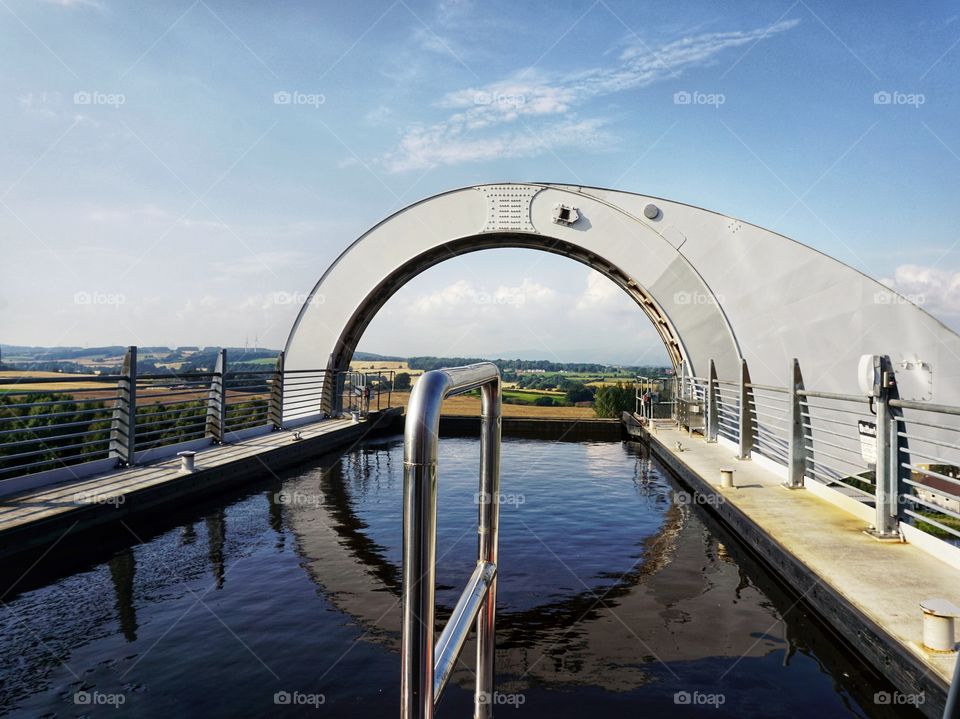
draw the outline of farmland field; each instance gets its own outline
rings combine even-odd
[[[591,407],[541,407],[530,405],[503,404],[501,414],[505,417],[532,418],[552,418],[595,419],[596,415]],[[445,401],[442,406],[442,414],[450,416],[465,415],[480,416],[480,397],[462,396],[456,396]],[[392,404],[406,407],[409,402],[409,392],[393,392]]]

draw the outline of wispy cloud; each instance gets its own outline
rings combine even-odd
[[[715,63],[725,51],[759,42],[796,27],[800,20],[792,19],[752,30],[704,33],[679,39],[653,49],[641,43],[625,49],[613,64],[560,75],[525,69],[505,79],[448,93],[438,101],[438,107],[452,111],[444,120],[433,124],[409,127],[403,134],[397,148],[380,158],[381,164],[392,173],[492,159],[538,155],[565,146],[594,148],[608,144],[613,135],[603,127],[609,123],[605,118],[577,118],[575,112],[592,100],[628,90],[646,87],[667,79],[680,77],[686,70]]]
[[[296,251],[262,251],[245,256],[226,261],[220,264],[218,269],[221,276],[228,278],[248,277],[253,275],[266,274],[273,274],[277,271],[297,265],[305,260],[304,254]]]
[[[603,127],[606,123],[601,119],[586,119],[580,121],[566,120],[541,127],[535,131],[525,127],[513,128],[493,134],[471,136],[462,124],[442,123],[427,127],[411,128],[404,135],[397,150],[383,158],[384,165],[393,173],[442,165],[452,165],[468,162],[486,161],[507,157],[532,157],[564,147],[581,146],[606,146],[612,137]]]

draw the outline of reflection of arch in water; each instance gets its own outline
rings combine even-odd
[[[748,648],[736,642],[760,622],[769,621],[769,615],[748,611],[744,605],[718,608],[709,593],[720,572],[732,595],[742,583],[740,572],[715,553],[705,553],[709,572],[703,573],[706,534],[700,529],[688,527],[689,508],[670,504],[661,531],[644,542],[642,561],[623,576],[607,577],[611,582],[532,609],[498,613],[498,672],[503,676],[524,676],[545,682],[560,676],[569,684],[573,672],[577,681],[614,690],[630,689],[648,681],[648,662],[655,661],[648,646],[657,646],[658,658],[666,662],[694,660],[711,655],[737,657]],[[370,637],[394,650],[399,650],[399,568],[386,559],[386,551],[363,534],[365,527],[350,505],[349,481],[341,461],[337,459],[287,486],[283,491],[322,495],[320,507],[287,505],[285,526],[294,534],[298,553],[313,581],[336,607],[357,619]],[[659,577],[671,562],[695,568],[681,580]],[[749,647],[749,653],[756,656],[783,646],[777,639]],[[638,486],[645,481],[661,481],[658,474],[637,477]],[[363,454],[365,462],[374,462],[383,449]],[[620,620],[625,617],[634,620],[638,628],[628,630]],[[355,467],[358,477],[370,476],[369,466]],[[450,607],[437,612],[445,619]],[[468,684],[471,677],[459,677]]]

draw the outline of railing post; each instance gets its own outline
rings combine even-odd
[[[788,462],[788,477],[783,486],[790,489],[803,488],[807,469],[808,448],[806,441],[810,435],[804,424],[804,418],[803,409],[806,403],[805,398],[799,394],[804,388],[803,380],[798,360],[795,357],[792,361],[788,386],[789,395],[788,426],[789,435]]]
[[[876,412],[876,437],[875,504],[876,513],[875,526],[871,534],[879,538],[899,538],[899,445],[896,434],[896,426],[891,409],[888,403],[892,396],[896,396],[895,374],[889,356],[880,356],[879,361],[880,382],[875,400]]]
[[[739,428],[738,437],[739,443],[738,460],[750,460],[754,442],[754,434],[751,414],[752,398],[752,392],[750,388],[750,376],[746,359],[741,359],[741,368],[739,384]]]
[[[118,381],[118,393],[112,415],[111,423],[109,456],[117,459],[118,466],[130,466],[134,464],[135,454],[136,422],[137,351],[137,346],[129,346],[124,358],[122,372],[123,377]]]
[[[226,425],[226,407],[225,378],[227,362],[226,349],[221,349],[218,354],[210,387],[208,394],[206,419],[205,436],[210,437],[214,443],[221,444],[225,443]]]
[[[717,442],[718,438],[719,430],[718,387],[715,363],[711,358],[709,365],[709,370],[707,392],[707,431],[706,442]]]
[[[494,383],[484,384],[481,388],[481,452],[480,491],[488,501],[480,503],[478,523],[479,541],[478,563],[487,562],[498,566],[501,424],[501,392],[499,379]],[[493,716],[494,696],[495,619],[497,588],[497,580],[494,576],[476,621],[477,641],[477,668],[475,688],[475,719],[488,719]]]
[[[277,357],[270,394],[268,413],[268,420],[273,426],[274,430],[282,430],[283,416],[284,388],[284,351],[281,350]]]

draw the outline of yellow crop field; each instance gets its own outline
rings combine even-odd
[[[423,370],[409,368],[408,363],[404,361],[372,360],[352,360],[350,364],[350,368],[355,371],[371,372],[384,371],[405,372],[412,376],[418,376],[423,373]]]

